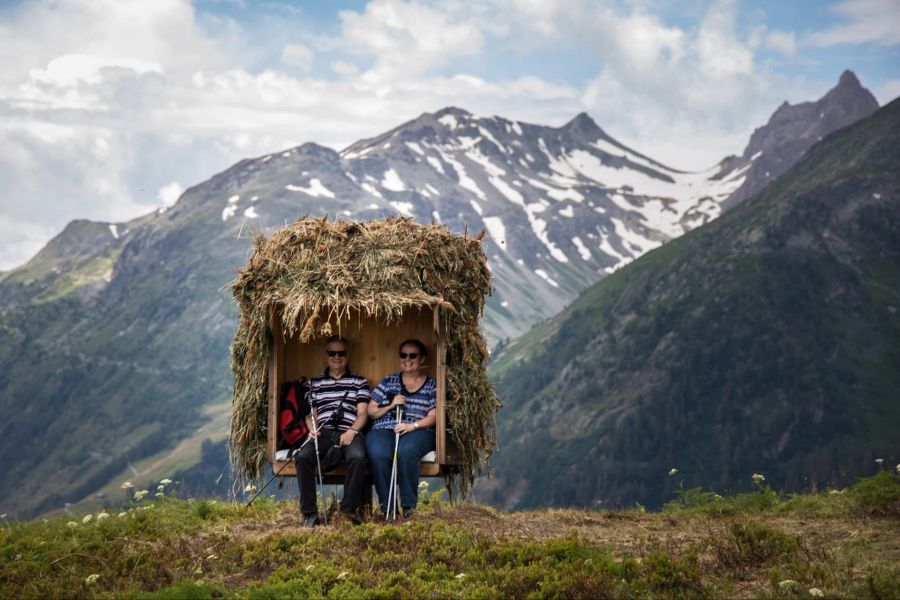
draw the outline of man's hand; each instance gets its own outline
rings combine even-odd
[[[357,434],[353,429],[349,429],[339,436],[340,446],[347,446],[351,444]]]

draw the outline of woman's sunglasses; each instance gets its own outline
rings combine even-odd
[[[415,352],[408,353],[404,352],[400,352],[399,355],[401,359],[416,359],[419,355],[419,353]]]
[[[346,350],[339,350],[335,351],[326,351],[327,355],[330,357],[346,357],[348,353],[348,351]]]

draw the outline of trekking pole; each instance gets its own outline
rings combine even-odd
[[[392,470],[387,510],[392,512],[391,520],[396,520],[396,513],[397,515],[396,505],[398,501],[397,494],[398,466],[397,462],[398,460],[399,432],[395,432],[395,442],[392,465]],[[399,425],[403,417],[402,406],[397,406],[396,413],[396,425]],[[390,500],[393,495],[393,502]]]
[[[316,434],[313,438],[314,446],[315,450],[317,467],[319,488],[323,503],[323,508],[326,501],[324,493],[324,487],[321,463],[319,454],[318,433],[319,429],[318,427],[316,409],[310,402],[312,415],[313,433]],[[327,526],[327,508],[324,512],[324,522]]]
[[[291,450],[288,454],[287,460],[283,466],[275,473],[273,475],[265,485],[246,503],[246,507],[250,507],[252,503],[268,486],[275,478],[279,476],[284,469],[290,464],[294,453],[299,452],[299,448],[298,450]]]

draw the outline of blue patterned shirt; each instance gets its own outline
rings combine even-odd
[[[436,381],[430,377],[426,377],[425,383],[415,392],[402,391],[401,373],[397,372],[386,376],[376,387],[371,394],[372,399],[381,407],[389,405],[395,395],[403,395],[406,399],[406,403],[403,409],[402,423],[411,423],[424,419],[430,411],[436,407]],[[392,410],[374,421],[371,429],[393,429],[396,424],[396,411]]]

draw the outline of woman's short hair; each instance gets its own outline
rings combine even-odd
[[[412,345],[416,346],[418,350],[420,355],[424,360],[428,355],[428,350],[426,346],[423,342],[418,339],[413,338],[405,340],[399,345],[398,351],[402,351],[402,348],[407,345]]]

